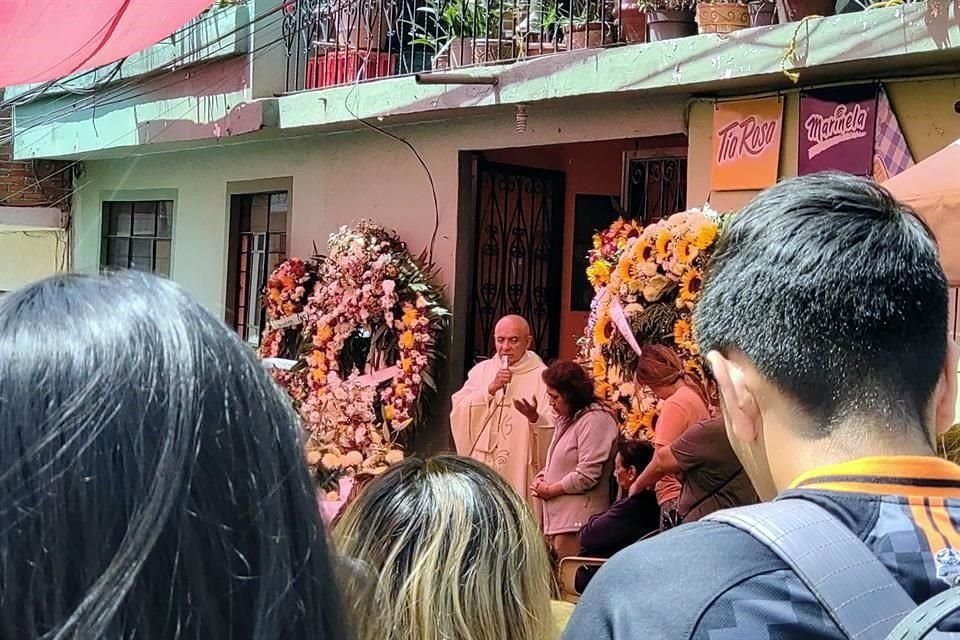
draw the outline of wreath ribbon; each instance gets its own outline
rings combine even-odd
[[[642,350],[635,337],[627,319],[621,302],[618,296],[605,287],[603,291],[603,295],[609,298],[609,312],[614,325],[621,334],[638,357],[642,355]]]

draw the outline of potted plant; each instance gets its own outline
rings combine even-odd
[[[749,11],[746,4],[738,1],[720,0],[700,0],[697,4],[697,21],[700,34],[715,33],[724,34],[749,27],[750,23]]]
[[[748,4],[748,9],[750,16],[750,23],[752,27],[767,26],[777,23],[777,10],[776,3],[772,0],[751,0]]]
[[[621,0],[617,22],[620,41],[628,43],[643,43],[647,41],[647,27],[646,14],[641,0]]]
[[[498,0],[428,0],[425,5],[417,8],[417,12],[427,18],[422,22],[415,19],[411,32],[411,45],[421,45],[434,52],[433,68],[438,70],[454,68],[472,64],[489,62],[510,58],[514,45],[513,41],[499,37],[498,32],[501,25],[499,8],[488,4]]]
[[[613,31],[613,6],[610,0],[572,0],[572,16],[560,20],[570,49],[596,48],[614,42]]]
[[[647,24],[647,40],[651,42],[680,38],[696,35],[697,31],[693,0],[645,0],[642,6],[644,10]]]
[[[522,21],[520,25],[521,34],[525,41],[526,54],[530,57],[554,53],[566,49],[566,42],[560,42],[561,28],[561,21],[556,0],[548,0],[534,10],[534,3],[531,3],[531,11],[535,11],[539,19]]]
[[[835,14],[835,0],[776,0],[778,19],[781,24],[799,21],[811,16],[829,16]]]

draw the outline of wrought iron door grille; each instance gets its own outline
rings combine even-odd
[[[645,223],[653,222],[686,209],[687,171],[687,160],[686,156],[632,157],[628,155],[625,160],[625,184],[626,210],[630,217]]]
[[[490,355],[495,325],[499,318],[511,314],[521,315],[530,323],[534,350],[546,360],[555,357],[558,351],[560,311],[560,286],[562,251],[564,173],[480,162],[477,169],[475,270],[467,346],[467,363],[472,364]]]

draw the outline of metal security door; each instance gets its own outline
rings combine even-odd
[[[565,174],[558,172],[478,161],[476,175],[474,279],[466,345],[466,362],[468,367],[491,354],[495,324],[503,315],[514,314],[527,318],[532,330],[534,350],[547,362],[557,356],[559,340]]]

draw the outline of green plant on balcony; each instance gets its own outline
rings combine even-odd
[[[426,0],[426,4],[416,9],[416,19],[407,22],[410,26],[410,44],[423,46],[434,53],[434,68],[458,67],[467,64],[495,61],[509,54],[513,44],[509,37],[501,38],[501,31],[508,32],[507,26],[512,23],[512,15],[502,11],[500,0]]]

